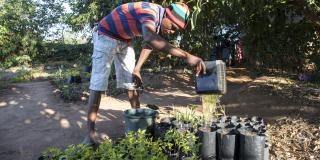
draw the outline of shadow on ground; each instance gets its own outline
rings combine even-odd
[[[0,121],[2,122],[0,126],[0,159],[3,160],[37,159],[42,151],[51,146],[63,148],[71,144],[76,144],[81,143],[86,131],[86,122],[87,106],[81,103],[66,103],[61,100],[59,96],[55,96],[53,92],[54,89],[48,80],[42,82],[36,82],[15,84],[5,89],[0,90]],[[265,91],[251,90],[249,84],[253,81],[254,76],[248,76],[240,70],[230,70],[228,78],[228,93],[221,98],[222,102],[228,115],[249,116],[261,116],[271,123],[275,120],[285,117],[294,117],[298,115],[307,120],[320,115],[320,105],[311,106],[299,104]],[[143,105],[150,104],[154,104],[162,108],[172,108],[172,106],[185,106],[192,104],[201,105],[200,97],[194,91],[194,82],[191,76],[184,74],[149,74],[144,80],[146,87],[146,91],[142,94],[141,99]],[[108,137],[114,140],[124,135],[123,111],[131,107],[124,93],[118,96],[114,97],[104,97],[102,101],[96,126],[100,140]]]

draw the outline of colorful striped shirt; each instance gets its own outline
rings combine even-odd
[[[129,3],[123,4],[115,8],[110,14],[106,16],[99,22],[98,29],[99,33],[105,34],[112,37],[120,40],[129,41],[135,37],[142,36],[142,26],[145,24],[150,24],[154,26],[158,34],[160,26],[164,13],[164,8],[159,5],[153,3],[145,2],[133,2]]]

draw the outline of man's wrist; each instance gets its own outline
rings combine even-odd
[[[135,72],[140,72],[140,68],[136,68],[132,71]]]
[[[184,59],[187,60],[189,58],[190,54],[186,52],[185,53],[184,51],[185,55]]]
[[[188,60],[190,55],[189,53],[185,52],[185,54],[184,61],[189,64]]]

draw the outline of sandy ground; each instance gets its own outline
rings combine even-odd
[[[77,103],[66,103],[53,93],[54,89],[49,81],[22,83],[13,85],[7,89],[0,90],[0,160],[28,160],[37,159],[42,151],[51,146],[64,148],[71,144],[76,144],[81,142],[85,133],[87,106],[81,102]],[[222,97],[222,102],[226,108],[226,113],[230,115],[251,116],[256,115],[261,116],[266,119],[269,123],[284,116],[293,116],[299,114],[307,118],[309,118],[320,115],[320,109],[316,106],[306,106],[294,103],[282,98],[280,98],[269,93],[254,91],[250,91],[250,84],[252,80],[249,76],[233,75],[228,77],[228,93]],[[176,74],[169,76],[161,75],[148,76],[144,80],[147,88],[141,97],[142,106],[149,104],[154,104],[160,107],[162,112],[175,106],[185,106],[189,104],[195,104],[200,105],[200,98],[195,93],[192,82],[187,76]],[[107,137],[114,139],[118,138],[124,135],[124,124],[123,111],[130,108],[125,93],[115,97],[111,97],[103,96],[96,127],[100,141]]]

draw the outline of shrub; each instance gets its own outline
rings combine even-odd
[[[133,132],[128,133],[128,135],[123,139],[119,142],[118,146],[117,146],[124,159],[130,159],[137,160],[141,159],[156,160],[164,160],[168,159],[166,155],[164,153],[162,148],[163,144],[160,140],[158,140],[152,141],[152,139],[148,137],[145,130],[139,130],[136,134]]]
[[[72,145],[68,146],[63,155],[62,154],[63,159],[68,160],[94,160],[94,152],[92,148],[90,146],[82,144],[77,144],[79,145]]]
[[[42,62],[48,62],[48,60],[53,61],[71,61],[75,62],[81,59],[83,61],[90,59],[91,59],[92,49],[92,44],[73,44],[53,43],[45,43],[44,46],[44,50],[39,54],[35,57],[35,60]]]
[[[61,149],[54,147],[49,147],[46,151],[42,152],[42,157],[41,155],[42,160],[60,160],[61,155],[62,157],[63,151],[62,153]]]
[[[169,158],[165,154],[162,147],[166,145],[162,141],[158,140],[154,140],[148,137],[145,130],[140,130],[136,133],[132,132],[128,133],[128,135],[122,139],[117,144],[113,144],[109,139],[105,140],[95,151],[89,146],[81,144],[77,145],[72,145],[68,146],[66,150],[62,151],[56,148],[48,148],[46,151],[42,152],[42,157],[46,160],[123,160],[127,159],[134,160],[166,160]]]
[[[100,159],[101,160],[111,160],[109,159],[116,160],[121,160],[123,155],[121,154],[119,149],[116,149],[113,145],[111,140],[109,139],[108,139],[104,141],[99,147],[96,152],[96,158]]]

